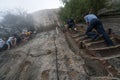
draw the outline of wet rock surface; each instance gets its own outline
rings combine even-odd
[[[86,78],[86,74],[83,67],[83,61],[81,57],[75,54],[70,50],[63,34],[56,34],[56,33],[53,29],[52,31],[46,32],[40,33],[42,34],[37,34],[35,38],[30,41],[23,46],[20,46],[14,49],[3,52],[0,53],[0,80],[57,80],[59,77],[59,80],[87,80]],[[57,77],[56,60],[56,53],[57,55],[58,74],[58,76]]]

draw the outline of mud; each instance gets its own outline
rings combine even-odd
[[[85,71],[84,72],[83,64],[82,66],[83,61],[81,57],[77,55],[72,52],[67,43],[65,39],[64,34],[60,33],[61,34],[57,34],[55,30],[51,30],[53,31],[46,32],[40,33],[42,34],[37,34],[36,37],[24,45],[17,48],[6,51],[2,53],[0,53],[0,80],[57,80],[56,65],[56,53],[57,53],[58,63],[57,62],[58,68],[58,74],[59,80],[88,80],[86,79],[87,75]],[[55,49],[57,49],[57,52],[56,51]],[[56,48],[55,46],[56,44]]]

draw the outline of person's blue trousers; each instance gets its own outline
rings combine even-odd
[[[113,46],[114,45],[112,41],[109,37],[107,33],[105,31],[103,27],[103,24],[101,23],[102,22],[97,19],[93,19],[89,24],[89,26],[87,28],[86,34],[87,36],[92,38],[93,39],[100,35],[103,35],[103,39],[104,38],[106,43],[110,46]],[[99,33],[97,34],[94,32],[91,31],[94,29]],[[98,36],[98,34],[99,34],[99,35]]]

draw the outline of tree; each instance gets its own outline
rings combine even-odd
[[[80,21],[82,18],[81,17],[82,15],[91,11],[93,11],[91,12],[97,14],[98,11],[106,6],[105,3],[106,5],[107,0],[62,0],[64,4],[64,6],[65,7],[61,8],[60,14],[59,12],[60,18],[61,19],[65,21],[67,18],[71,18],[71,17],[75,19],[76,21]]]
[[[106,5],[107,1],[108,0],[88,0],[88,2],[87,2],[90,9],[92,9],[95,14],[97,14],[98,11],[103,8],[106,7],[107,3]]]

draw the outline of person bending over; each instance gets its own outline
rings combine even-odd
[[[108,34],[105,31],[103,27],[103,25],[102,22],[97,18],[97,16],[93,14],[87,14],[86,16],[84,16],[84,19],[85,20],[88,27],[87,27],[87,29],[85,34],[89,37],[91,37],[93,40],[97,40],[98,38],[102,36],[105,39],[105,41],[107,43],[108,46],[114,46],[114,44],[113,41],[109,37]],[[96,32],[92,31],[94,29],[96,30]],[[97,33],[96,32],[97,32]]]

